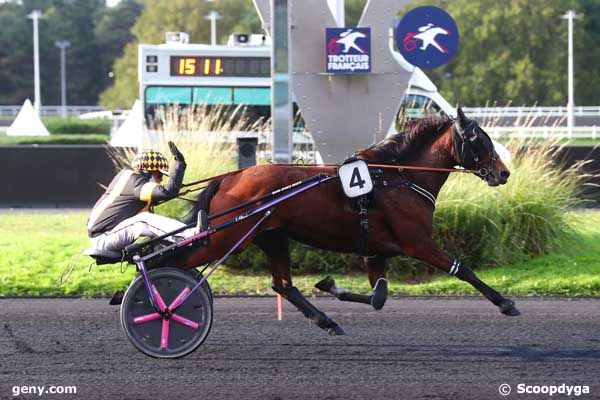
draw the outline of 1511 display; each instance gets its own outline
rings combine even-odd
[[[170,76],[195,76],[237,76],[260,77],[266,77],[270,76],[270,59],[262,57],[208,57],[186,56],[171,56],[170,61]]]

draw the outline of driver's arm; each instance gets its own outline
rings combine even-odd
[[[164,184],[159,184],[153,181],[149,181],[134,191],[136,195],[142,202],[149,202],[154,205],[162,201],[168,200],[177,197],[181,188],[186,167],[185,161],[174,160],[171,164],[170,168],[168,181]]]
[[[148,182],[141,186],[139,193],[136,187],[135,193],[139,198],[142,201],[154,204],[177,197],[181,188],[186,167],[185,159],[183,155],[179,150],[174,143],[170,141],[168,144],[173,158],[169,172],[170,176],[166,184],[162,185],[154,182]]]

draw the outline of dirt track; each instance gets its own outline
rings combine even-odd
[[[215,321],[209,338],[194,354],[179,360],[155,360],[138,353],[126,340],[120,329],[117,308],[108,306],[105,299],[0,299],[0,399],[12,399],[12,386],[77,385],[77,395],[22,396],[18,398],[111,399],[291,399],[381,398],[406,399],[498,399],[498,385],[505,383],[512,385],[513,393],[506,398],[547,399],[547,395],[515,395],[519,382],[531,385],[589,385],[591,394],[577,398],[600,398],[600,299],[576,300],[516,299],[523,316],[516,318],[504,317],[484,299],[430,299],[404,298],[389,300],[382,312],[374,312],[366,306],[343,303],[327,298],[314,299],[314,303],[344,327],[347,336],[331,337],[308,323],[301,314],[286,303],[284,321],[276,321],[275,298],[216,298],[215,303]],[[556,394],[551,399],[575,398]]]

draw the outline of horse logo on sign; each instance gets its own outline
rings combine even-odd
[[[416,39],[422,40],[422,44],[419,50],[426,50],[430,44],[443,53],[448,53],[448,49],[439,44],[436,40],[436,36],[440,34],[447,35],[450,33],[443,28],[434,26],[432,23],[428,23],[427,25],[419,28],[419,33],[411,32],[408,33],[403,40],[405,51],[413,51],[416,47]]]
[[[408,62],[420,68],[433,68],[447,63],[454,55],[458,47],[459,37],[458,29],[452,17],[443,10],[432,6],[416,7],[405,15],[396,28],[396,38],[398,49]]]
[[[370,42],[370,28],[326,28],[326,73],[368,73],[371,69]]]

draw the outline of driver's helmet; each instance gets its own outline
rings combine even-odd
[[[137,172],[147,172],[158,171],[165,174],[168,169],[168,162],[164,155],[157,151],[151,150],[147,150],[135,156],[135,157],[132,163],[132,168]]]

